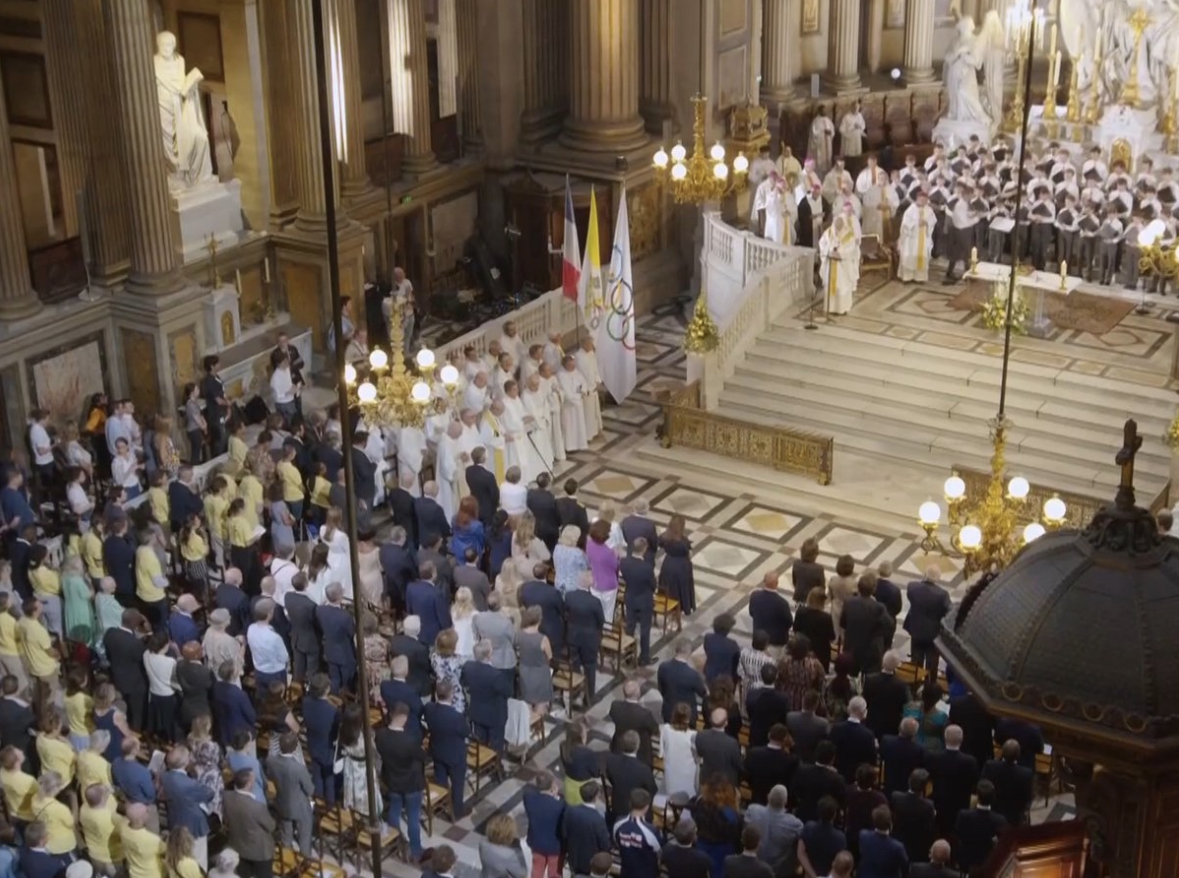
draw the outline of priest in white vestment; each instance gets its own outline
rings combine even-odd
[[[510,354],[514,364],[520,364],[527,357],[528,347],[518,333],[517,324],[513,321],[506,321],[503,325],[503,335],[499,340],[502,352]]]
[[[587,334],[581,341],[580,347],[574,356],[577,367],[585,381],[587,388],[584,404],[587,440],[591,440],[603,432],[600,391],[603,387],[593,339]]]
[[[463,364],[460,369],[464,376],[468,384],[473,381],[476,375],[481,371],[486,371],[484,362],[478,354],[474,345],[468,345],[464,350],[464,355]]]
[[[878,166],[876,156],[868,155],[866,167],[857,175],[854,190],[861,201],[863,209],[863,230],[865,235],[881,235],[883,228],[881,206],[888,203],[882,200],[882,190],[889,188],[888,174]]]
[[[503,420],[509,433],[515,440],[508,445],[509,466],[513,464],[519,466],[524,484],[528,484],[535,480],[539,473],[547,469],[547,462],[542,462],[540,453],[535,444],[534,434],[537,429],[536,421],[530,415],[520,392],[518,382],[512,381],[505,385],[505,395],[502,401],[504,409]]]
[[[528,355],[520,364],[519,382],[525,389],[528,385],[529,379],[534,375],[538,374],[543,361],[543,350],[544,346],[540,344],[534,344],[529,347]]]
[[[849,172],[845,169],[843,159],[838,157],[833,166],[824,177],[822,185],[822,193],[825,200],[829,203],[833,203],[837,196],[843,192],[845,187],[850,190],[855,186]]]
[[[557,377],[562,396],[561,423],[565,450],[570,453],[588,449],[588,440],[585,398],[590,391],[585,379],[578,369],[575,357],[565,356],[562,368]]]
[[[863,151],[863,140],[866,129],[866,122],[861,111],[861,105],[858,100],[853,109],[842,117],[839,123],[839,130],[841,137],[841,153],[845,156],[860,156]]]
[[[564,357],[564,351],[562,345],[562,334],[558,332],[553,332],[549,334],[547,343],[543,346],[542,355],[543,361],[548,364],[554,375],[560,370]]]
[[[409,491],[415,497],[421,497],[420,477],[427,445],[427,436],[424,428],[408,426],[402,426],[398,432],[397,447],[397,456],[398,468],[401,474],[410,473],[414,476],[414,482]]]
[[[907,208],[902,218],[898,244],[900,258],[899,277],[902,282],[927,282],[929,278],[929,265],[932,251],[933,233],[937,222],[936,215],[928,203],[927,192],[919,191],[916,198],[916,202]]]
[[[501,399],[504,395],[504,386],[509,381],[514,380],[515,364],[511,354],[505,352],[500,355],[498,364],[491,374],[490,382],[492,399]]]
[[[460,414],[462,429],[459,441],[459,486],[461,490],[460,499],[470,493],[465,477],[465,469],[472,461],[472,453],[474,449],[482,444],[480,434],[480,421],[483,411],[464,408]]]
[[[503,352],[499,340],[494,340],[489,343],[487,352],[483,355],[484,366],[484,370],[490,375],[498,365],[500,356]]]
[[[458,421],[452,421],[439,442],[435,466],[438,491],[437,501],[442,508],[449,522],[457,512],[459,499],[464,495],[465,484],[460,488],[460,480],[465,464],[460,464],[460,456],[463,452],[461,443],[464,426]]]
[[[524,407],[526,428],[531,430],[530,437],[535,446],[542,466],[540,471],[551,471],[553,465],[552,428],[553,413],[550,407],[548,396],[542,388],[542,379],[537,371],[524,384],[525,389],[521,396]]]
[[[481,413],[490,403],[491,397],[488,387],[488,373],[484,371],[479,371],[468,385],[462,397],[462,407]]]
[[[539,374],[540,382],[540,391],[548,406],[550,415],[550,442],[554,463],[566,460],[566,453],[562,423],[563,393],[553,370],[546,361],[541,367]]]
[[[828,313],[835,315],[846,315],[851,309],[859,276],[860,242],[859,228],[848,206],[843,211],[821,237],[819,247],[822,262],[820,274],[826,291]]]
[[[480,443],[487,452],[485,467],[495,475],[497,482],[502,482],[508,465],[507,458],[507,445],[516,443],[515,437],[508,434],[503,420],[504,408],[502,401],[496,399],[483,414],[479,430]]]

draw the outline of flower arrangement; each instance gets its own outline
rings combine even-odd
[[[1005,284],[996,284],[991,298],[983,303],[982,310],[984,325],[991,330],[999,331],[1005,328],[1007,321],[1007,292]],[[1011,326],[1014,333],[1021,335],[1027,335],[1028,307],[1021,293],[1016,289],[1012,301],[1012,308]]]
[[[708,310],[707,303],[707,292],[702,289],[695,304],[694,313],[685,330],[684,345],[684,351],[695,354],[705,354],[713,351],[719,346],[719,331]]]

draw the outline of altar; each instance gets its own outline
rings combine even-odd
[[[227,399],[244,405],[253,395],[259,395],[269,402],[270,355],[274,348],[278,334],[284,333],[289,337],[290,343],[299,353],[309,371],[312,360],[312,331],[291,321],[288,315],[279,314],[275,322],[248,332],[237,342],[216,352],[220,360],[220,376],[223,382]]]

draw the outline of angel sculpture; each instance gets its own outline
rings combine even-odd
[[[973,17],[966,15],[959,19],[956,26],[957,39],[944,58],[944,77],[948,100],[948,106],[944,118],[953,121],[976,123],[991,127],[994,121],[983,104],[979,84],[979,70],[982,65],[987,48],[980,35],[975,35]]]

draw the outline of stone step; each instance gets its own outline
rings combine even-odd
[[[806,400],[819,409],[831,408],[858,413],[863,417],[903,422],[918,430],[928,428],[943,432],[957,433],[969,438],[987,435],[987,423],[995,414],[995,403],[960,400],[942,390],[918,389],[890,384],[882,387],[836,371],[822,371],[816,365],[762,363],[763,358],[752,355],[745,366],[740,366],[725,386],[723,399],[735,391],[762,398],[765,410],[776,411],[781,400]],[[1010,395],[1008,411],[1015,427],[1009,434],[1010,445],[1017,450],[1056,451],[1062,431],[1066,431],[1070,444],[1089,453],[1094,461],[1106,461],[1121,445],[1121,421],[1107,411],[1095,411],[1089,418],[1057,419],[1013,407]],[[1138,424],[1145,440],[1139,460],[1142,465],[1158,464],[1159,472],[1169,472],[1170,452],[1160,439],[1166,425],[1159,419],[1146,419]]]

